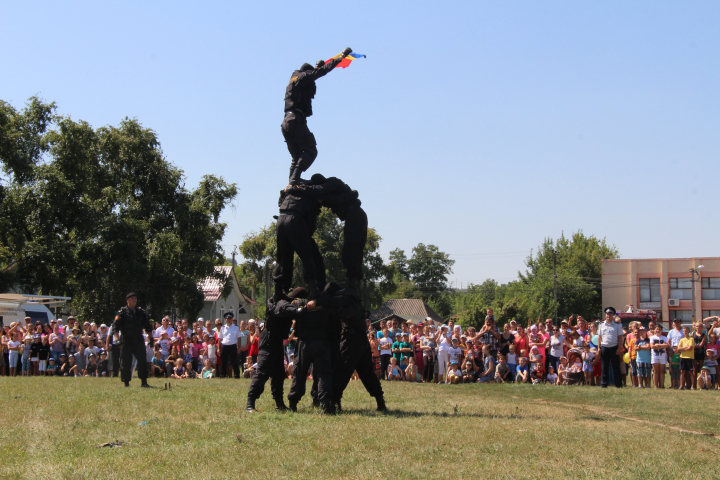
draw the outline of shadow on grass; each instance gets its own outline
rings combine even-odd
[[[383,416],[399,418],[437,417],[444,418],[472,418],[495,419],[523,419],[527,417],[515,414],[509,415],[488,414],[480,413],[462,413],[432,412],[423,412],[400,410],[390,410],[386,412],[378,412],[374,410],[360,409],[349,409],[343,408],[341,415],[345,415],[378,416]]]

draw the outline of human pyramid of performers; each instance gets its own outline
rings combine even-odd
[[[246,411],[256,411],[256,402],[269,378],[277,411],[296,410],[306,390],[306,381],[312,365],[312,403],[326,414],[334,414],[342,410],[340,399],[355,371],[370,395],[376,398],[378,411],[386,411],[382,388],[374,370],[371,348],[367,338],[361,289],[363,251],[366,243],[368,221],[357,192],[338,178],[315,174],[308,180],[301,179],[301,174],[311,166],[318,154],[315,139],[307,124],[307,117],[312,115],[312,101],[316,92],[316,80],[339,66],[345,67],[354,59],[362,57],[348,48],[328,61],[318,61],[315,66],[306,63],[292,73],[285,95],[285,116],[280,127],[292,159],[288,185],[280,194],[277,221],[277,256],[274,274],[274,294],[267,303],[265,326],[260,335],[256,369],[249,389]],[[324,262],[313,236],[317,226],[317,219],[323,206],[330,209],[344,224],[344,243],[342,247],[342,262],[346,271],[347,283],[344,287],[326,280]],[[288,397],[289,406],[284,403],[284,342],[288,337],[294,319],[295,323],[293,332],[297,339],[295,351],[292,383]],[[291,290],[293,273],[294,253],[301,259],[305,286]]]

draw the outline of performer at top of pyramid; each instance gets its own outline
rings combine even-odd
[[[317,156],[316,139],[307,126],[307,117],[312,115],[312,101],[316,92],[316,80],[330,72],[353,51],[347,47],[341,54],[326,62],[322,60],[318,61],[314,67],[307,63],[303,64],[300,69],[293,72],[286,90],[285,99],[285,116],[281,126],[281,130],[292,158],[289,184],[300,184],[300,175],[310,167]]]

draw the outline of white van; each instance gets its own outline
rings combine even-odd
[[[56,320],[55,316],[47,306],[61,306],[71,298],[69,297],[61,297],[37,295],[30,295],[10,293],[0,294],[0,325],[9,325],[14,322],[22,322],[25,317],[30,317],[34,323],[38,321],[44,324],[49,323],[50,320]]]

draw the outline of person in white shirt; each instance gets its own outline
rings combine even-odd
[[[228,312],[225,317],[226,324],[220,329],[221,353],[221,364],[220,377],[226,377],[228,364],[232,365],[235,379],[240,378],[240,371],[238,361],[238,356],[239,350],[238,339],[240,335],[239,327],[233,323],[233,314]]]
[[[162,333],[166,333],[170,339],[175,331],[172,326],[169,325],[169,318],[165,316],[162,320],[162,325],[156,329],[153,333],[153,338],[158,339],[162,337]]]
[[[451,334],[449,333],[449,329],[447,325],[442,325],[439,332],[436,334],[435,341],[438,352],[438,376],[439,380],[438,384],[444,384],[446,379],[445,377],[449,363],[449,350],[452,346],[451,341]]]
[[[600,354],[602,365],[602,375],[601,388],[607,388],[609,382],[610,368],[613,370],[613,380],[617,388],[622,388],[622,378],[620,368],[620,356],[621,350],[624,340],[624,334],[621,324],[614,321],[616,314],[616,310],[612,307],[605,308],[606,319],[598,327],[598,341],[600,348]]]

